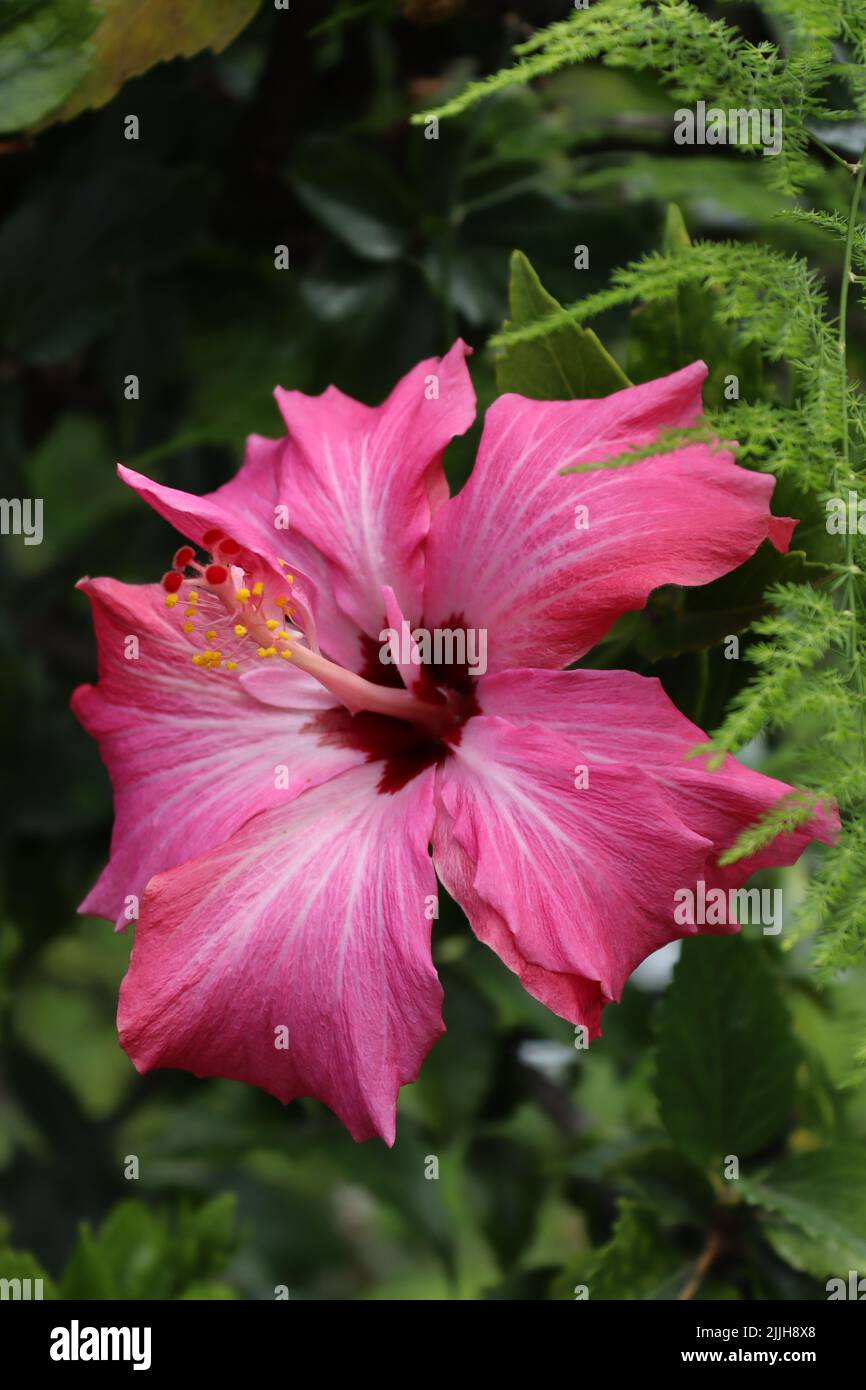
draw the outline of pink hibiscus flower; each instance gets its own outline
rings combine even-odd
[[[766,539],[784,551],[796,522],[769,514],[773,481],[700,444],[616,469],[561,476],[564,466],[602,461],[700,417],[703,363],[602,399],[547,403],[504,394],[489,408],[474,470],[462,492],[450,499],[440,460],[447,442],[470,426],[476,404],[460,341],[442,358],[419,363],[375,409],[330,388],[320,396],[275,392],[289,434],[277,441],[252,436],[240,474],[215,492],[199,498],[120,468],[122,478],[189,539],[160,585],[86,579],[99,649],[99,683],[74,692],[73,711],[98,742],[114,786],[116,817],[109,864],[80,909],[124,923],[142,899],[117,1017],[121,1042],[139,1071],[165,1066],[253,1083],[283,1100],[313,1095],[334,1110],[355,1138],[394,1138],[397,1095],[443,1030],[440,987],[430,954],[437,875],[483,940],[548,1008],[597,1037],[602,1005],[618,999],[629,975],[651,951],[699,928],[674,922],[675,892],[687,886],[737,886],[758,865],[793,863],[809,839],[833,836],[833,814],[822,814],[749,860],[720,870],[717,855],[790,789],[729,759],[714,773],[684,755],[704,736],[667,699],[658,681],[622,671],[564,670],[659,584],[703,585],[739,565]],[[486,665],[424,664],[420,630],[487,635]],[[407,620],[416,638],[382,652],[384,633]]]

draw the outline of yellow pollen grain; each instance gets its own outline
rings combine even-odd
[[[246,601],[250,596],[250,590],[246,588],[241,588],[236,591],[235,598],[242,603]]]
[[[207,641],[212,641],[216,640],[216,629],[211,628],[206,631],[205,636]]]
[[[194,626],[191,621],[185,621],[182,626],[182,630],[186,633],[192,632]]]
[[[274,619],[270,619],[266,621],[265,625],[268,630],[272,631],[276,630],[279,626],[278,622]]]
[[[196,610],[195,605],[189,605],[185,610],[185,616],[189,618],[196,615]]]
[[[263,593],[263,581],[257,581],[253,586],[252,591],[253,596],[261,596]]]
[[[238,665],[237,661],[226,661],[226,670],[233,670],[237,669]]]
[[[282,641],[289,641],[289,633],[285,630],[281,630],[277,635],[278,639]]]
[[[190,590],[187,596],[190,603],[196,603],[199,597],[198,592],[194,590]]]
[[[292,654],[291,650],[287,648],[282,648],[279,653],[280,657],[286,659],[292,659]]]
[[[236,636],[243,637],[247,634],[248,629],[242,624],[239,623],[234,626],[233,630]]]
[[[168,593],[165,598],[165,606],[170,608],[175,606],[178,601],[178,597],[177,593]]]

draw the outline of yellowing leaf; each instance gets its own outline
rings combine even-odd
[[[91,37],[91,45],[94,55],[88,74],[50,119],[66,120],[89,107],[99,107],[109,101],[128,79],[141,74],[156,64],[180,56],[189,57],[206,48],[219,52],[245,27],[259,8],[260,0],[100,0],[95,7],[103,12],[103,19]]]

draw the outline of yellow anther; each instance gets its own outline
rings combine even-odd
[[[261,657],[271,657],[276,655],[276,648],[272,646],[268,647],[258,647],[258,655]]]
[[[216,640],[216,630],[212,628],[205,631],[205,637],[207,641],[212,641]]]
[[[168,593],[165,598],[165,606],[170,608],[175,606],[178,601],[178,597],[177,593]]]
[[[196,614],[196,610],[195,605],[189,605],[185,610],[185,617],[191,617]]]
[[[288,596],[280,595],[275,598],[274,601],[276,606],[281,607],[285,606],[288,602]]]
[[[273,631],[279,627],[279,623],[275,619],[270,619],[266,621],[265,625],[268,630]]]
[[[257,650],[257,655],[260,657],[266,657],[268,653],[268,649],[261,645]]]
[[[235,661],[226,661],[226,670],[233,670],[237,669],[238,663]]]
[[[235,596],[238,601],[244,603],[250,596],[250,589],[243,587],[237,590]]]
[[[236,636],[243,637],[247,634],[248,629],[242,624],[239,623],[234,626],[233,630]]]
[[[289,583],[292,584],[294,583],[294,578],[292,574],[288,574],[286,577]]]
[[[291,659],[292,655],[291,649],[286,648],[281,649],[279,654],[281,658],[287,659]]]
[[[252,591],[253,596],[261,596],[263,592],[263,581],[257,581],[253,586]]]
[[[182,626],[182,630],[186,633],[192,632],[194,626],[191,621],[185,621]]]
[[[195,604],[199,598],[197,591],[193,590],[190,590],[187,596],[189,603]]]
[[[278,639],[282,641],[288,641],[290,636],[287,630],[281,630],[277,635]]]
[[[203,653],[195,653],[192,657],[192,663],[197,666],[201,666],[205,664],[205,659]]]

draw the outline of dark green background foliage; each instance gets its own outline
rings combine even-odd
[[[69,691],[96,672],[89,615],[73,584],[84,573],[152,581],[167,567],[176,538],[115,479],[117,458],[193,492],[214,488],[236,470],[246,434],[282,430],[270,393],[275,384],[318,392],[330,383],[376,402],[411,364],[463,335],[477,348],[471,366],[482,409],[500,389],[550,397],[600,394],[706,356],[711,370],[706,400],[719,409],[725,372],[736,371],[749,401],[780,402],[789,384],[733,326],[714,323],[715,289],[691,284],[666,301],[601,316],[598,339],[576,324],[492,354],[486,340],[603,288],[615,267],[695,238],[748,238],[807,255],[838,291],[839,247],[820,228],[775,217],[791,200],[773,185],[768,160],[673,147],[670,96],[649,73],[584,65],[471,108],[429,141],[408,119],[507,63],[510,46],[563,13],[545,0],[414,0],[262,9],[247,27],[162,46],[164,53],[220,48],[157,66],[121,87],[110,50],[88,48],[89,5],[35,0],[0,21],[0,440],[4,495],[45,499],[45,543],[2,539],[3,873],[0,906],[0,1194],[9,1229],[0,1229],[0,1277],[44,1273],[57,1297],[270,1298],[281,1284],[296,1298],[569,1298],[585,1283],[594,1298],[824,1298],[826,1279],[866,1268],[866,1105],[852,1059],[863,1035],[864,968],[815,987],[807,946],[788,953],[758,931],[688,943],[671,982],[632,983],[589,1053],[576,1049],[572,1028],[534,1004],[446,901],[433,935],[449,1030],[401,1098],[397,1145],[355,1145],[325,1108],[168,1071],[138,1078],[116,1043],[113,1011],[130,939],[74,911],[107,856],[110,791],[95,748],[67,713]],[[665,590],[619,625],[588,661],[658,674],[682,710],[712,730],[749,675],[719,644],[764,612],[766,585],[798,578],[800,562],[761,553],[733,577],[691,594]],[[804,517],[797,545],[821,558],[821,505],[785,479],[775,509]],[[22,60],[21,16],[47,37],[68,20],[38,76]],[[811,196],[825,208],[844,209],[844,173],[819,159]],[[796,739],[767,738],[753,754],[797,777]],[[798,902],[813,860],[762,880]],[[445,460],[455,486],[470,468],[478,427]],[[774,18],[744,11],[748,38],[778,38],[786,9]],[[861,362],[862,321],[851,316],[851,364]],[[122,138],[127,113],[140,117],[140,141]],[[124,400],[123,380],[138,374],[142,399]],[[574,245],[590,247],[590,269],[574,270]],[[285,243],[292,269],[274,270],[274,246]],[[740,1181],[723,1177],[728,1154],[740,1157]]]

